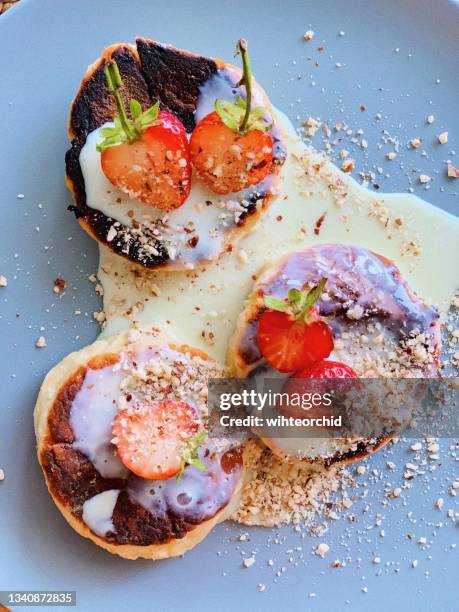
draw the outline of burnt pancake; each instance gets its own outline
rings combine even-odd
[[[114,118],[116,111],[114,102],[105,82],[104,69],[108,62],[116,60],[123,82],[122,95],[126,104],[132,97],[138,100],[144,111],[159,100],[161,108],[170,111],[182,121],[188,133],[194,129],[199,97],[203,87],[215,82],[218,92],[224,86],[231,96],[237,92],[232,87],[240,75],[239,71],[223,61],[197,55],[143,38],[137,38],[136,45],[116,44],[104,49],[100,58],[88,68],[71,107],[68,129],[71,146],[66,155],[66,180],[75,200],[71,208],[82,226],[93,238],[119,255],[147,269],[183,269],[213,261],[253,224],[275,195],[274,183],[286,155],[280,131],[273,128],[272,133],[274,144],[274,165],[270,181],[265,181],[240,193],[239,207],[234,218],[221,222],[219,241],[211,246],[204,244],[204,231],[197,235],[192,233],[183,242],[187,254],[182,261],[166,236],[171,232],[168,225],[165,229],[162,217],[148,223],[115,219],[97,208],[97,203],[89,202],[80,156],[90,134]],[[218,210],[222,205],[216,194],[206,191],[212,195],[203,198],[203,206]],[[255,93],[270,112],[271,106],[264,92],[254,83]],[[113,187],[113,204],[121,193]],[[192,211],[189,221],[196,221],[196,211]],[[189,234],[190,230],[184,223],[184,231]],[[226,198],[224,202],[229,204],[234,201]],[[200,180],[193,176],[193,184]]]
[[[111,430],[111,424],[119,408],[119,402],[137,403],[180,397],[195,407],[205,421],[207,380],[211,376],[222,376],[222,368],[201,352],[187,346],[173,344],[155,332],[125,332],[105,341],[99,341],[67,357],[47,375],[40,391],[34,414],[38,456],[50,494],[68,523],[81,535],[88,538],[111,553],[130,559],[142,558],[157,559],[181,555],[201,541],[216,523],[224,519],[238,500],[242,484],[243,466],[242,447],[207,437],[199,451],[200,457],[206,467],[205,472],[187,464],[180,479],[174,477],[158,480],[141,478],[126,468],[118,456]]]

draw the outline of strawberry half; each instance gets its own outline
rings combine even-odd
[[[143,406],[126,408],[119,411],[114,420],[112,427],[113,438],[112,443],[116,445],[120,459],[129,470],[142,478],[155,480],[166,479],[181,473],[186,465],[193,465],[205,471],[205,467],[197,455],[206,434],[200,430],[200,422],[195,408],[183,402],[165,400]]]
[[[180,207],[189,195],[191,184],[191,169],[187,136],[183,124],[172,113],[159,109],[159,102],[143,113],[138,101],[130,99],[130,119],[125,111],[119,90],[123,83],[115,62],[105,67],[105,74],[109,89],[116,101],[118,112],[114,120],[114,127],[102,128],[101,135],[105,138],[96,148],[101,154],[101,165],[104,173],[110,182],[122,192],[158,209],[168,211]]]
[[[256,128],[243,134],[228,127],[217,112],[212,112],[203,118],[196,127],[190,139],[190,157],[199,177],[214,192],[220,194],[229,194],[259,183],[272,170],[273,162],[273,141],[271,135]]]
[[[273,164],[273,138],[268,132],[273,124],[266,120],[267,112],[263,107],[252,107],[252,77],[246,40],[239,40],[236,51],[242,55],[243,75],[241,81],[234,87],[245,86],[246,98],[237,97],[235,103],[218,98],[215,103],[215,111],[205,116],[198,124],[192,134],[190,141],[190,157],[198,175],[211,190],[219,194],[226,194],[236,192],[258,183],[271,172]]]
[[[296,289],[290,289],[287,300],[282,300],[268,296],[264,296],[264,304],[268,308],[260,317],[258,323],[257,339],[260,350],[265,359],[272,367],[281,372],[289,372],[301,370],[329,356],[334,347],[332,330],[326,322],[321,319],[317,311],[313,306],[319,298],[326,283],[327,279],[323,278],[315,288],[300,291]]]
[[[297,372],[288,378],[282,389],[282,394],[290,397],[308,394],[317,394],[322,395],[328,392],[344,393],[353,389],[358,389],[360,385],[357,375],[353,369],[343,363],[329,360],[322,360]],[[280,412],[286,416],[292,416],[296,418],[312,417],[316,418],[324,416],[331,417],[330,404],[319,401],[307,410],[284,399],[278,407]]]
[[[341,362],[329,360],[322,360],[309,367],[295,373],[292,378],[297,379],[357,379],[358,377],[355,371],[349,366]],[[350,388],[354,387],[354,383],[350,383],[349,385],[343,385]]]

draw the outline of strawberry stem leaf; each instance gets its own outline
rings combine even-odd
[[[306,320],[311,309],[320,297],[327,282],[327,278],[323,277],[316,286],[311,289],[307,288],[300,290],[293,288],[290,289],[286,300],[281,299],[266,295],[263,298],[265,307],[271,310],[288,313],[291,313],[296,320]]]
[[[302,295],[301,291],[295,288],[293,288],[289,290],[288,295],[288,301],[292,304],[294,304],[300,302],[302,298]]]
[[[305,293],[301,292],[305,296],[300,315],[301,318],[305,319],[313,305],[317,302],[321,295],[326,284],[328,279],[324,276],[315,287]]]
[[[206,432],[203,429],[186,443],[186,445],[181,454],[182,466],[177,476],[177,480],[181,479],[187,465],[195,467],[201,471],[205,472],[207,468],[199,456],[199,450],[206,438]]]
[[[244,39],[240,39],[237,44],[236,51],[237,54],[241,53],[243,66],[243,72],[242,81],[245,86],[246,91],[245,114],[242,122],[240,126],[240,130],[243,134],[247,129],[251,110],[252,92],[252,77],[250,61],[247,46],[247,41]]]
[[[265,307],[271,310],[282,312],[287,312],[289,309],[289,303],[283,300],[269,296],[265,295],[263,299]]]
[[[109,148],[123,143],[127,143],[131,144],[137,140],[145,129],[153,125],[158,125],[162,122],[157,119],[159,108],[159,101],[149,109],[143,112],[140,104],[136,99],[131,99],[129,103],[129,108],[131,117],[128,117],[120,92],[123,82],[116,62],[113,60],[105,66],[104,73],[107,84],[108,90],[114,97],[117,109],[117,113],[114,118],[114,127],[103,128],[100,133],[103,137],[102,142],[98,144],[96,148],[98,152],[102,152]]]
[[[243,73],[242,78],[234,87],[240,87],[244,85],[246,92],[246,97],[245,101],[241,96],[237,97],[234,103],[224,99],[217,99],[214,106],[215,110],[225,125],[237,133],[244,134],[252,130],[269,131],[272,127],[273,123],[266,120],[266,109],[260,106],[252,108],[252,75],[249,55],[247,41],[241,38],[237,44],[235,55],[242,55]]]

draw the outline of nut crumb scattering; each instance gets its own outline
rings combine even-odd
[[[0,275],[0,287],[5,288],[3,287],[7,287],[8,283],[7,279],[4,275]]]
[[[445,145],[448,141],[448,133],[447,131],[443,131],[445,132],[440,133],[438,137],[438,142],[443,145],[444,143]]]
[[[354,160],[351,159],[347,159],[342,163],[341,168],[344,171],[342,172],[351,173],[355,168],[355,164]]]
[[[322,557],[323,559],[328,552],[329,552],[330,548],[326,543],[321,543],[316,547],[315,552],[316,555]]]
[[[66,283],[64,279],[60,278],[56,278],[54,282],[54,284],[53,289],[54,293],[58,294],[64,291],[66,287]]]
[[[35,346],[38,348],[43,348],[47,346],[45,337],[43,336],[39,336],[41,337],[38,337],[35,343]]]

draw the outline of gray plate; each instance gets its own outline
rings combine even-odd
[[[323,610],[458,609],[458,576],[457,529],[445,514],[455,501],[447,489],[454,476],[454,459],[448,449],[416,478],[400,498],[385,505],[383,488],[400,484],[405,462],[414,459],[403,444],[366,462],[369,470],[380,470],[355,492],[366,495],[321,538],[332,547],[324,561],[310,554],[318,540],[286,528],[279,530],[249,529],[250,541],[238,541],[242,529],[229,523],[221,526],[185,558],[158,563],[122,561],[78,537],[62,520],[48,495],[35,458],[31,415],[39,384],[47,370],[68,353],[94,340],[98,328],[91,318],[100,305],[87,278],[97,267],[97,247],[79,228],[65,207],[71,201],[63,181],[63,156],[67,146],[65,127],[69,104],[87,64],[95,59],[104,45],[144,35],[207,54],[230,58],[236,39],[242,35],[250,39],[255,73],[275,103],[294,119],[318,116],[333,123],[345,119],[353,129],[362,128],[370,146],[353,152],[358,167],[376,171],[375,182],[387,191],[413,189],[436,205],[453,212],[458,209],[454,183],[444,178],[444,161],[453,158],[457,123],[457,40],[459,7],[444,0],[265,1],[165,2],[138,0],[23,1],[0,19],[0,199],[2,210],[1,274],[8,276],[9,286],[1,291],[2,393],[0,463],[7,477],[0,485],[1,546],[0,589],[77,589],[79,610],[225,610],[280,609]],[[385,128],[402,142],[397,162],[385,163],[383,154],[392,147],[377,148]],[[416,135],[423,136],[428,157],[407,149],[406,141]],[[416,182],[415,168],[435,178],[427,194]],[[52,292],[53,280],[61,275],[69,286],[60,298]],[[436,134],[448,128],[451,140],[444,148],[434,145]],[[241,568],[241,558],[251,556],[256,551],[256,563],[249,569]],[[43,333],[49,346],[41,351],[34,347],[34,340]],[[346,567],[332,570],[329,565],[334,558],[346,559]],[[310,28],[316,32],[313,42],[305,43],[301,35]],[[443,511],[435,510],[434,503],[440,495],[446,499]],[[395,474],[386,469],[388,457],[398,465]],[[435,126],[424,125],[428,113],[436,116]],[[375,527],[375,514],[383,514],[383,526]],[[428,538],[426,548],[415,543],[420,536]],[[258,593],[258,583],[265,583],[266,591]],[[379,565],[371,563],[376,555],[382,559]]]

